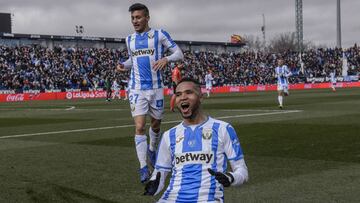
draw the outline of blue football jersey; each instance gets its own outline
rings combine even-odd
[[[166,31],[162,30],[150,29],[149,31],[142,33],[134,33],[130,35],[126,38],[126,43],[129,55],[131,59],[132,65],[130,77],[129,86],[131,89],[146,90],[161,88],[163,87],[162,80],[162,76],[161,71],[154,71],[153,66],[156,61],[162,58],[166,50],[173,48],[177,46],[170,36]]]
[[[336,75],[335,71],[334,71],[330,73],[330,79],[331,83],[336,83]]]
[[[163,135],[159,147],[156,165],[156,169],[161,171],[172,171],[170,182],[159,202],[224,202],[224,195],[223,186],[215,180],[215,178],[208,173],[208,167],[216,171],[227,172],[227,160],[238,160],[243,159],[243,153],[238,138],[234,129],[231,125],[225,122],[209,117],[204,123],[198,125],[188,126],[182,123],[167,131]]]
[[[211,73],[205,75],[205,80],[206,86],[212,86],[213,77],[212,77]]]
[[[287,78],[289,77],[290,73],[287,66],[285,65],[281,66],[276,67],[275,72],[277,79],[278,86],[279,85],[287,85],[288,83]]]

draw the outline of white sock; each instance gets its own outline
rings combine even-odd
[[[140,163],[140,168],[142,168],[146,166],[147,150],[147,136],[145,135],[135,135],[136,152],[137,152],[138,159]]]
[[[278,96],[279,105],[282,106],[283,104],[283,96]]]
[[[150,140],[149,149],[152,151],[156,151],[157,149],[156,145],[157,146],[158,145],[160,138],[160,134],[161,134],[159,130],[159,133],[155,133],[150,126],[149,131]]]

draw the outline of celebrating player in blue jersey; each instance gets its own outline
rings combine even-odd
[[[209,97],[212,89],[212,83],[214,79],[213,79],[210,68],[207,72],[207,74],[205,76],[206,89],[207,97]]]
[[[275,69],[275,76],[277,79],[277,86],[278,96],[279,108],[282,109],[283,107],[283,96],[288,96],[289,92],[288,91],[288,78],[291,74],[291,73],[286,65],[284,65],[284,60],[282,59],[278,59],[278,65]]]
[[[183,78],[178,84],[176,90],[176,105],[180,112],[183,118],[183,122],[167,131],[163,135],[159,146],[155,169],[150,180],[145,187],[145,195],[155,195],[162,191],[167,173],[172,172],[169,184],[159,201],[160,203],[183,202],[224,202],[224,187],[233,186],[239,186],[248,180],[248,171],[238,137],[233,127],[228,123],[210,117],[204,114],[201,108],[202,96],[200,84],[195,80],[188,78]],[[227,172],[227,162],[230,162],[232,172]]]
[[[137,3],[130,6],[129,11],[131,14],[131,19],[135,32],[126,38],[126,44],[129,55],[129,59],[123,63],[120,63],[117,67],[117,71],[124,71],[131,68],[129,86],[130,90],[129,94],[129,98],[132,115],[136,126],[135,133],[136,152],[140,163],[140,178],[141,182],[147,181],[150,175],[146,160],[148,155],[152,164],[155,165],[156,153],[156,146],[160,136],[160,126],[163,115],[164,107],[164,99],[162,77],[161,71],[166,67],[169,62],[174,62],[183,59],[183,53],[167,32],[163,30],[151,29],[148,23],[150,19],[148,8],[142,4]],[[145,128],[147,113],[151,118],[151,123],[149,131],[150,141],[148,148],[147,139]],[[164,58],[164,54],[168,49],[172,54]]]
[[[334,92],[337,90],[335,89],[337,80],[336,79],[336,71],[334,68],[334,70],[330,72],[330,79],[332,91]]]

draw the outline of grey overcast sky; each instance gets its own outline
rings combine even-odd
[[[111,0],[0,0],[0,12],[9,12],[13,14],[13,33],[34,34],[75,35],[75,25],[84,25],[85,36],[116,37],[122,38],[133,32],[128,7],[133,3],[139,2],[147,5],[150,11],[150,26],[154,28],[162,28],[168,31],[174,40],[210,41],[227,42],[232,34],[249,35],[262,37],[261,29],[263,13],[266,19],[266,36],[267,40],[281,33],[295,31],[295,0],[172,0],[141,0],[137,1]],[[336,0],[303,0],[304,41],[311,41],[317,45],[326,45],[332,47],[336,45]],[[344,48],[360,42],[360,0],[341,0],[342,22],[342,42]]]

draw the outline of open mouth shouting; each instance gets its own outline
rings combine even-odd
[[[181,112],[184,116],[190,113],[190,103],[188,102],[181,102],[180,107],[181,108],[179,108]]]

